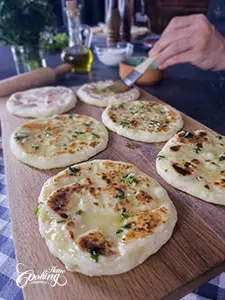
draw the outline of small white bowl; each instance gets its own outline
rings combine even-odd
[[[132,44],[128,43],[116,43],[115,45],[108,47],[104,45],[104,46],[99,45],[94,47],[94,51],[96,54],[98,58],[104,65],[109,66],[118,66],[121,60],[123,60],[126,56],[130,56],[133,54],[134,48]]]

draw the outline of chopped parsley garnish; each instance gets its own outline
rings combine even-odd
[[[39,211],[41,207],[44,203],[45,202],[40,202],[39,201],[38,206],[35,211],[34,214],[36,217],[39,213]]]
[[[75,176],[76,173],[80,171],[80,169],[78,168],[73,167],[69,167],[69,169],[71,173],[68,175],[73,176]]]
[[[92,139],[95,139],[101,137],[97,134],[93,133],[91,135]]]
[[[79,131],[75,131],[76,134],[84,134],[86,132]]]
[[[220,140],[222,139],[222,136],[220,135],[215,136]]]
[[[124,104],[120,104],[116,107],[119,108],[124,108],[123,105]]]
[[[123,208],[122,210],[122,214],[121,215],[123,219],[130,217],[129,216],[126,210],[126,208]]]
[[[88,250],[90,254],[90,258],[93,259],[97,264],[99,260],[100,251],[100,248],[96,247],[95,247],[88,249]]]
[[[121,199],[121,200],[125,199],[125,194],[123,190],[118,188],[115,189],[119,192],[116,196],[117,199]]]
[[[144,104],[140,104],[142,105],[138,105],[134,108],[137,109],[146,109],[146,105]]]
[[[15,135],[14,138],[15,140],[19,141],[25,138],[28,138],[28,134],[24,133],[19,133]]]
[[[121,121],[120,125],[125,126],[130,124],[130,122],[126,120],[122,120],[124,121]]]
[[[66,223],[68,221],[66,220],[61,220],[56,222],[59,224],[62,223]]]
[[[204,161],[209,162],[211,161],[208,159]]]
[[[134,173],[129,173],[131,174],[128,174],[123,177],[123,181],[126,185],[130,185],[135,182],[136,182],[135,175]]]
[[[77,215],[83,215],[84,213],[84,211],[83,210],[79,210],[76,214]]]
[[[160,160],[165,158],[166,157],[162,155],[158,155],[157,158]]]
[[[38,150],[39,148],[39,146],[32,146],[33,149]]]
[[[119,236],[120,236],[120,235],[123,231],[123,229],[120,229],[116,231],[116,235]]]
[[[187,168],[189,167],[191,163],[189,162],[185,162],[184,166]]]
[[[219,157],[219,161],[221,161],[225,160],[225,156],[223,155]]]
[[[73,138],[77,138],[77,136],[76,135],[72,135]]]
[[[168,172],[168,169],[165,169],[164,172]]]
[[[123,226],[121,227],[125,229],[130,229],[132,226],[131,222],[130,224],[129,222],[128,224],[126,224]]]
[[[87,123],[85,123],[83,124],[87,127],[90,127],[91,125]]]
[[[202,149],[203,147],[202,142],[198,142],[196,145],[196,146],[195,150],[198,155],[199,153]]]
[[[129,229],[133,226],[132,225],[131,223],[127,223],[129,224],[125,224],[124,226],[120,226],[122,227],[116,231],[116,235],[119,237],[122,232],[123,234],[123,229]]]

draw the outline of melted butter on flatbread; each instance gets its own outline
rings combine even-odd
[[[167,131],[169,123],[173,123],[177,118],[177,114],[173,110],[168,107],[161,104],[155,102],[141,101],[132,101],[134,102],[124,104],[116,105],[112,105],[108,111],[109,116],[113,122],[125,127],[128,128],[143,130],[149,132],[155,131],[158,132],[163,131]]]
[[[100,142],[101,137],[99,134],[99,127],[86,116],[80,115],[72,116],[74,115],[64,115],[62,116],[56,116],[52,118],[44,119],[38,119],[25,124],[18,128],[14,135],[15,140],[19,145],[27,154],[31,154],[45,156],[55,156],[68,153],[72,154],[83,150],[86,146],[95,148]]]
[[[132,266],[132,257],[137,246],[137,255],[142,255],[147,248],[139,249],[139,240],[144,245],[146,240],[146,245],[158,235],[156,243],[152,242],[153,249],[160,240],[160,232],[164,232],[167,240],[176,221],[176,213],[165,191],[153,180],[132,165],[127,163],[108,161],[94,161],[72,166],[49,180],[43,189],[40,198],[43,203],[40,207],[39,218],[40,229],[48,245],[53,253],[57,253],[62,260],[66,259],[66,264],[70,261],[76,270],[78,264],[80,269],[84,258],[87,264],[99,263],[100,266],[109,263],[114,260],[126,259],[129,266]],[[110,267],[110,271],[99,271],[107,274],[113,273],[112,269],[119,264]],[[114,273],[123,272],[131,267],[125,266],[122,270]],[[145,257],[149,256],[146,251]],[[61,254],[66,255],[61,258]],[[97,267],[92,265],[92,269]],[[92,270],[87,273],[92,274]]]

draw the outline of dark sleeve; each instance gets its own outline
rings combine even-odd
[[[225,1],[223,0],[210,0],[210,2],[208,12],[208,18],[211,23],[216,27],[218,31],[220,31],[223,36],[225,36]]]

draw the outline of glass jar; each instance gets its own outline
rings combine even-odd
[[[46,67],[46,61],[43,56],[43,54],[38,47],[34,47],[26,45],[27,46],[11,46],[11,50],[16,69],[17,74],[19,74],[31,71],[42,67]]]

